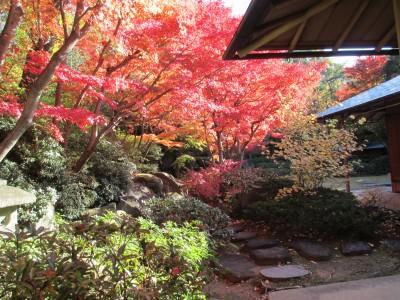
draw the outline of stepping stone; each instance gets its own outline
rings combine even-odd
[[[325,261],[329,260],[332,255],[332,254],[331,250],[327,247],[321,244],[321,243],[309,241],[296,241],[292,243],[293,248],[298,252],[298,254],[310,260],[319,261]]]
[[[237,233],[232,237],[232,241],[237,242],[245,241],[256,237],[257,234],[254,232],[242,231]]]
[[[281,247],[271,247],[273,248],[263,249],[259,249],[251,250],[250,253],[251,258],[253,258],[257,264],[262,265],[272,265],[281,263],[285,263],[292,260],[291,259],[290,254],[287,248]]]
[[[252,249],[269,248],[277,246],[279,246],[280,242],[277,240],[265,238],[255,238],[247,241],[246,248],[248,249]]]
[[[382,243],[385,248],[390,251],[395,252],[400,252],[400,240],[384,240]]]
[[[232,254],[224,254],[219,257],[220,270],[222,274],[229,280],[234,283],[237,283],[251,278],[257,276],[257,272],[253,269],[257,267],[248,257],[242,255]]]
[[[341,250],[344,255],[349,256],[354,256],[359,255],[368,254],[372,252],[372,249],[367,242],[357,241],[355,242],[346,242],[342,244]]]
[[[287,280],[304,277],[310,274],[310,272],[303,267],[298,265],[287,265],[285,266],[271,267],[263,269],[260,272],[264,277],[272,281]]]

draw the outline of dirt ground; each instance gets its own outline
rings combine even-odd
[[[369,255],[348,257],[341,255],[337,249],[334,250],[334,255],[330,261],[322,262],[313,262],[298,256],[295,251],[290,250],[293,257],[293,264],[299,264],[311,271],[311,275],[303,279],[278,282],[271,282],[262,278],[261,276],[239,284],[233,284],[217,276],[206,286],[205,291],[213,300],[260,300],[267,299],[268,291],[272,291],[281,289],[296,288],[346,281],[400,274],[400,253],[394,254],[377,248]],[[261,267],[257,268],[258,272]]]

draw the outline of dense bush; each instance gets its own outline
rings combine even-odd
[[[124,191],[125,191],[128,184],[132,177],[132,173],[137,168],[134,164],[130,162],[120,145],[103,140],[98,146],[95,152],[89,162],[88,171],[90,175],[94,176],[99,184],[98,185],[95,190],[97,194],[96,205],[103,205],[112,202],[117,202]]]
[[[374,220],[370,219],[366,211],[352,194],[339,191],[321,188],[312,191],[294,190],[278,199],[257,202],[249,206],[244,212],[245,217],[257,221],[263,221],[268,225],[275,230],[292,234],[311,236],[318,237],[355,238],[370,237],[374,235],[377,223]]]
[[[98,196],[95,190],[98,184],[94,177],[81,173],[78,174],[65,171],[60,183],[59,192],[59,198],[56,204],[56,208],[66,219],[73,220],[79,218],[84,211],[95,204],[98,198]]]
[[[176,197],[171,196],[164,198],[155,198],[146,203],[145,210],[145,214],[155,222],[160,225],[170,221],[176,222],[178,224],[183,224],[189,221],[200,221],[205,226],[205,230],[214,238],[223,238],[226,236],[224,229],[228,224],[229,220],[228,216],[218,208],[215,208],[210,206],[198,199],[189,197]]]
[[[351,172],[351,165],[347,163],[352,153],[361,149],[358,145],[353,131],[342,128],[337,128],[337,121],[327,121],[326,124],[319,124],[314,117],[307,116],[305,117],[298,117],[295,122],[283,129],[283,134],[284,138],[277,144],[273,154],[275,158],[287,160],[290,162],[290,166],[291,174],[296,178],[296,185],[308,189],[313,189],[321,187],[325,179],[335,176],[343,176]]]
[[[11,235],[7,238],[0,238],[0,299],[166,299],[170,300],[189,299],[206,299],[201,291],[204,281],[203,269],[210,256],[207,237],[193,224],[186,223],[180,227],[169,221],[162,228],[145,219],[134,220],[126,216],[122,218],[110,213],[100,218],[91,219],[86,222],[65,223],[59,224],[59,232],[45,233],[35,236],[24,234]]]
[[[199,198],[214,206],[221,205],[222,187],[226,174],[233,171],[235,169],[239,168],[241,162],[236,162],[229,160],[227,160],[222,163],[218,164],[214,164],[210,166],[199,171],[188,171],[185,181],[190,193],[194,196]]]

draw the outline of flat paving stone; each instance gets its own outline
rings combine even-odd
[[[310,272],[303,267],[298,265],[287,265],[285,266],[271,267],[263,269],[260,272],[264,277],[270,280],[275,281],[287,280],[304,277],[310,274]]]
[[[326,246],[320,243],[311,241],[300,241],[300,240],[292,243],[292,247],[296,250],[298,254],[310,260],[319,261],[326,261],[330,259],[332,255],[332,252],[329,247]]]
[[[251,257],[257,264],[262,265],[273,265],[281,263],[285,263],[292,260],[289,252],[287,248],[283,247],[271,247],[273,248],[262,249],[258,249],[252,250],[249,252]]]
[[[341,251],[343,255],[350,256],[354,256],[359,255],[368,254],[372,252],[372,248],[370,247],[368,243],[360,241],[357,241],[353,242],[346,242],[342,244]]]
[[[400,252],[400,240],[384,240],[382,243],[382,244],[387,250],[395,252]]]
[[[255,232],[243,231],[235,234],[234,235],[232,238],[232,241],[235,242],[239,242],[244,241],[255,238],[257,234]]]
[[[277,240],[265,238],[253,238],[255,239],[248,240],[246,244],[246,248],[249,249],[272,248],[271,247],[279,246],[280,242]]]
[[[243,255],[233,254],[224,254],[219,257],[219,263],[222,275],[232,282],[237,283],[257,276],[257,272],[253,269],[258,266],[247,257]]]
[[[400,293],[400,275],[395,276],[383,277],[337,283],[297,289],[274,292],[269,294],[269,300],[398,300]]]

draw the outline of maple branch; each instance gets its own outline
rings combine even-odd
[[[60,9],[59,7],[61,17],[63,30],[64,36],[64,42],[67,39],[68,35],[68,31],[66,17],[64,7],[64,0],[60,0]]]
[[[15,36],[17,27],[18,27],[22,19],[23,15],[23,10],[21,4],[19,0],[10,0],[10,7],[5,25],[0,35],[0,68],[4,60],[5,55],[11,43]]]
[[[34,115],[38,107],[42,93],[48,85],[58,66],[62,63],[78,42],[87,32],[90,28],[91,19],[89,19],[82,28],[78,28],[75,26],[65,42],[57,52],[53,54],[49,62],[30,88],[26,93],[26,101],[21,115],[13,129],[0,144],[0,162],[2,161],[15,145],[28,128],[32,126]],[[78,1],[76,12],[78,15],[81,10],[82,1]]]

